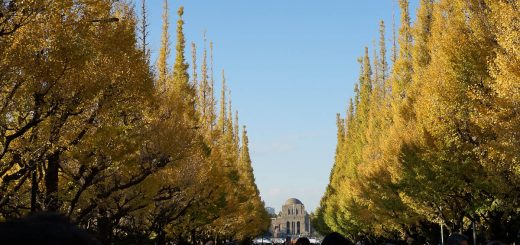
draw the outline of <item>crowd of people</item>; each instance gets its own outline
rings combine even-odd
[[[322,240],[321,245],[364,245],[364,242],[354,242],[346,238],[342,235],[336,232],[332,232],[324,237],[323,242]],[[443,245],[470,245],[470,239],[465,235],[457,233],[453,233],[448,237],[446,241]],[[284,245],[312,245],[309,239],[305,237],[300,237],[294,242],[290,238],[286,238],[286,241]],[[485,245],[506,245],[500,241],[495,240],[485,243]],[[384,243],[384,245],[395,245],[392,243]],[[482,242],[477,244],[482,245]]]
[[[94,236],[70,223],[64,216],[58,214],[46,213],[39,214],[20,219],[16,219],[6,222],[0,223],[0,244],[39,244],[43,245],[50,244],[96,245],[101,244]],[[353,242],[337,232],[332,232],[323,238],[321,245],[365,245],[365,242]],[[455,233],[449,236],[443,245],[470,245],[470,240],[466,235]],[[311,245],[311,241],[305,237],[301,237],[296,240],[286,237],[284,245]],[[477,243],[480,245],[506,245],[500,241],[490,241],[486,243]],[[204,245],[215,245],[214,241],[209,241]],[[386,243],[383,245],[395,245],[392,243]],[[190,245],[183,241],[182,245]],[[227,243],[231,245],[236,243]]]

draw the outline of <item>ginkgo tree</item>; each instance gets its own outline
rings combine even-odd
[[[239,147],[240,137],[238,119],[233,122],[232,112],[221,114],[217,122],[214,91],[212,46],[210,42],[210,66],[205,46],[200,79],[194,58],[192,80],[189,75],[189,65],[185,57],[186,42],[183,32],[184,23],[182,6],[178,11],[174,64],[169,68],[167,62],[170,52],[168,2],[164,0],[163,33],[157,68],[150,66],[145,16],[138,18],[129,2],[123,1],[104,0],[100,1],[3,1],[0,7],[0,221],[40,211],[61,212],[78,225],[91,231],[104,243],[129,242],[142,244],[189,240],[194,243],[201,240],[248,239],[267,229],[268,219],[252,176],[251,163],[247,146]],[[231,104],[223,98],[222,110],[227,111]],[[225,230],[218,229],[224,223],[232,225]],[[143,1],[142,12],[146,15],[146,6]],[[238,182],[244,188],[236,188]]]
[[[518,208],[518,183],[517,132],[518,122],[516,114],[519,71],[517,50],[519,6],[516,1],[454,0],[421,0],[416,19],[412,24],[407,0],[400,0],[401,14],[398,42],[389,77],[382,76],[385,56],[383,51],[373,57],[375,71],[370,75],[366,53],[361,61],[360,81],[355,90],[355,97],[348,110],[345,118],[338,117],[338,140],[334,166],[331,172],[330,181],[314,222],[324,231],[337,231],[355,239],[367,238],[374,243],[382,239],[413,239],[418,242],[440,242],[440,225],[450,232],[467,232],[476,227],[477,236],[487,239],[514,240],[520,226]],[[371,92],[366,87],[367,81],[372,81]],[[385,50],[383,44],[378,49]]]

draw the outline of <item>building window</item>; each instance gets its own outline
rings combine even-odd
[[[299,233],[300,235],[300,223],[298,220],[297,225],[296,229],[298,235]]]
[[[298,215],[298,209],[296,209],[296,215]]]
[[[286,233],[289,234],[290,234],[290,222],[287,222],[286,225]]]

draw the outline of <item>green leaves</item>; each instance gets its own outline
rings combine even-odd
[[[518,33],[510,30],[518,24],[510,21],[518,16],[518,4],[505,1],[437,1],[423,0],[417,14],[417,19],[411,27],[407,1],[399,1],[402,10],[399,57],[393,65],[390,77],[382,84],[389,84],[393,97],[376,96],[377,86],[368,96],[365,87],[367,80],[378,81],[379,71],[368,77],[366,57],[361,69],[359,89],[355,88],[356,94],[354,106],[347,114],[346,130],[338,126],[338,147],[329,186],[322,200],[316,222],[326,224],[325,231],[329,228],[355,238],[360,234],[371,237],[400,238],[433,236],[432,229],[442,222],[452,232],[470,229],[471,222],[476,222],[484,236],[512,240],[505,230],[496,230],[496,223],[503,223],[516,228],[517,209],[506,204],[518,203],[518,158],[515,152],[520,144],[513,132],[518,129],[514,105],[518,105],[517,96],[504,97],[505,93],[515,91],[518,76],[518,53],[511,48]],[[338,125],[344,120],[338,117]]]

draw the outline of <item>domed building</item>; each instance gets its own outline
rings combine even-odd
[[[312,231],[309,214],[305,210],[304,204],[299,200],[295,198],[289,198],[282,207],[281,211],[277,217],[271,219],[271,226],[270,230],[274,237],[282,237],[289,236],[293,237],[300,236],[311,236]]]

